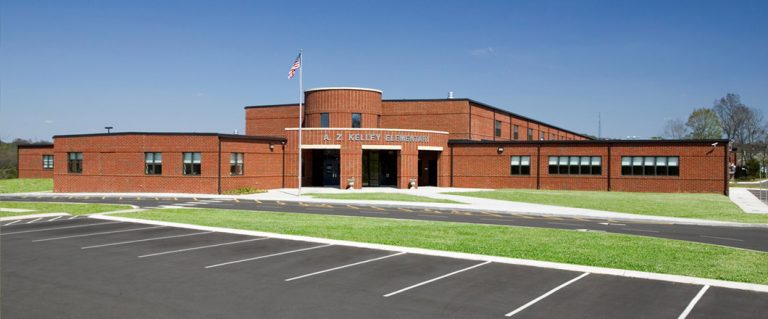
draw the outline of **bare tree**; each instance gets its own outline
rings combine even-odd
[[[739,94],[728,93],[725,97],[719,99],[714,102],[713,110],[719,118],[721,123],[722,129],[728,139],[732,140],[736,140],[739,131],[742,130],[744,123],[747,120],[749,109],[741,102]]]
[[[706,108],[702,108],[698,109],[695,109],[690,115],[685,125],[690,129],[690,138],[695,139],[717,139],[722,138],[723,132],[719,118],[712,109]]]
[[[682,139],[687,138],[688,133],[688,129],[686,126],[685,122],[679,119],[671,119],[666,122],[664,132],[664,137],[672,139]]]

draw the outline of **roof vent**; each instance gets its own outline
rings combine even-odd
[[[449,91],[448,94],[448,99],[453,99],[454,97],[454,93],[453,91]]]

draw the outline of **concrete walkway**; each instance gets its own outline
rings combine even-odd
[[[768,214],[768,204],[761,201],[753,194],[746,188],[742,188],[732,187],[730,189],[729,196],[732,201],[743,210],[748,213],[763,214]]]
[[[258,200],[296,202],[312,202],[405,207],[472,210],[500,213],[517,213],[539,215],[610,219],[616,220],[657,222],[693,225],[744,227],[763,227],[768,228],[768,224],[756,224],[683,218],[633,214],[587,209],[508,201],[444,194],[446,192],[480,191],[484,189],[422,187],[418,189],[368,188],[360,190],[342,190],[335,188],[308,187],[302,189],[302,197],[297,196],[297,189],[275,189],[264,193],[245,195],[221,195],[199,194],[161,193],[37,193],[13,194],[0,194],[0,199],[5,195],[23,195],[33,198],[37,196],[47,199],[52,196],[71,197],[98,197],[191,198],[201,199],[205,198]],[[337,193],[350,194],[367,192],[376,193],[386,192],[406,194],[456,201],[461,203],[438,203],[371,200],[342,200],[314,198],[305,194],[318,193]],[[749,206],[751,212],[760,213],[768,211],[767,207],[744,189],[731,188],[732,194],[731,199],[741,207]]]

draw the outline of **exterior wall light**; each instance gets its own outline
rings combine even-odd
[[[502,154],[504,152],[504,148],[503,146],[499,146],[497,150],[498,154]]]
[[[270,143],[269,146],[270,151],[273,151],[275,146],[274,145],[273,143]]]

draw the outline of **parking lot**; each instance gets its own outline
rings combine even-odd
[[[748,291],[504,264],[486,261],[466,260],[388,251],[134,223],[82,218],[46,218],[2,223],[0,229],[2,314],[4,318],[396,318],[629,318],[758,318],[768,313],[768,294]]]

